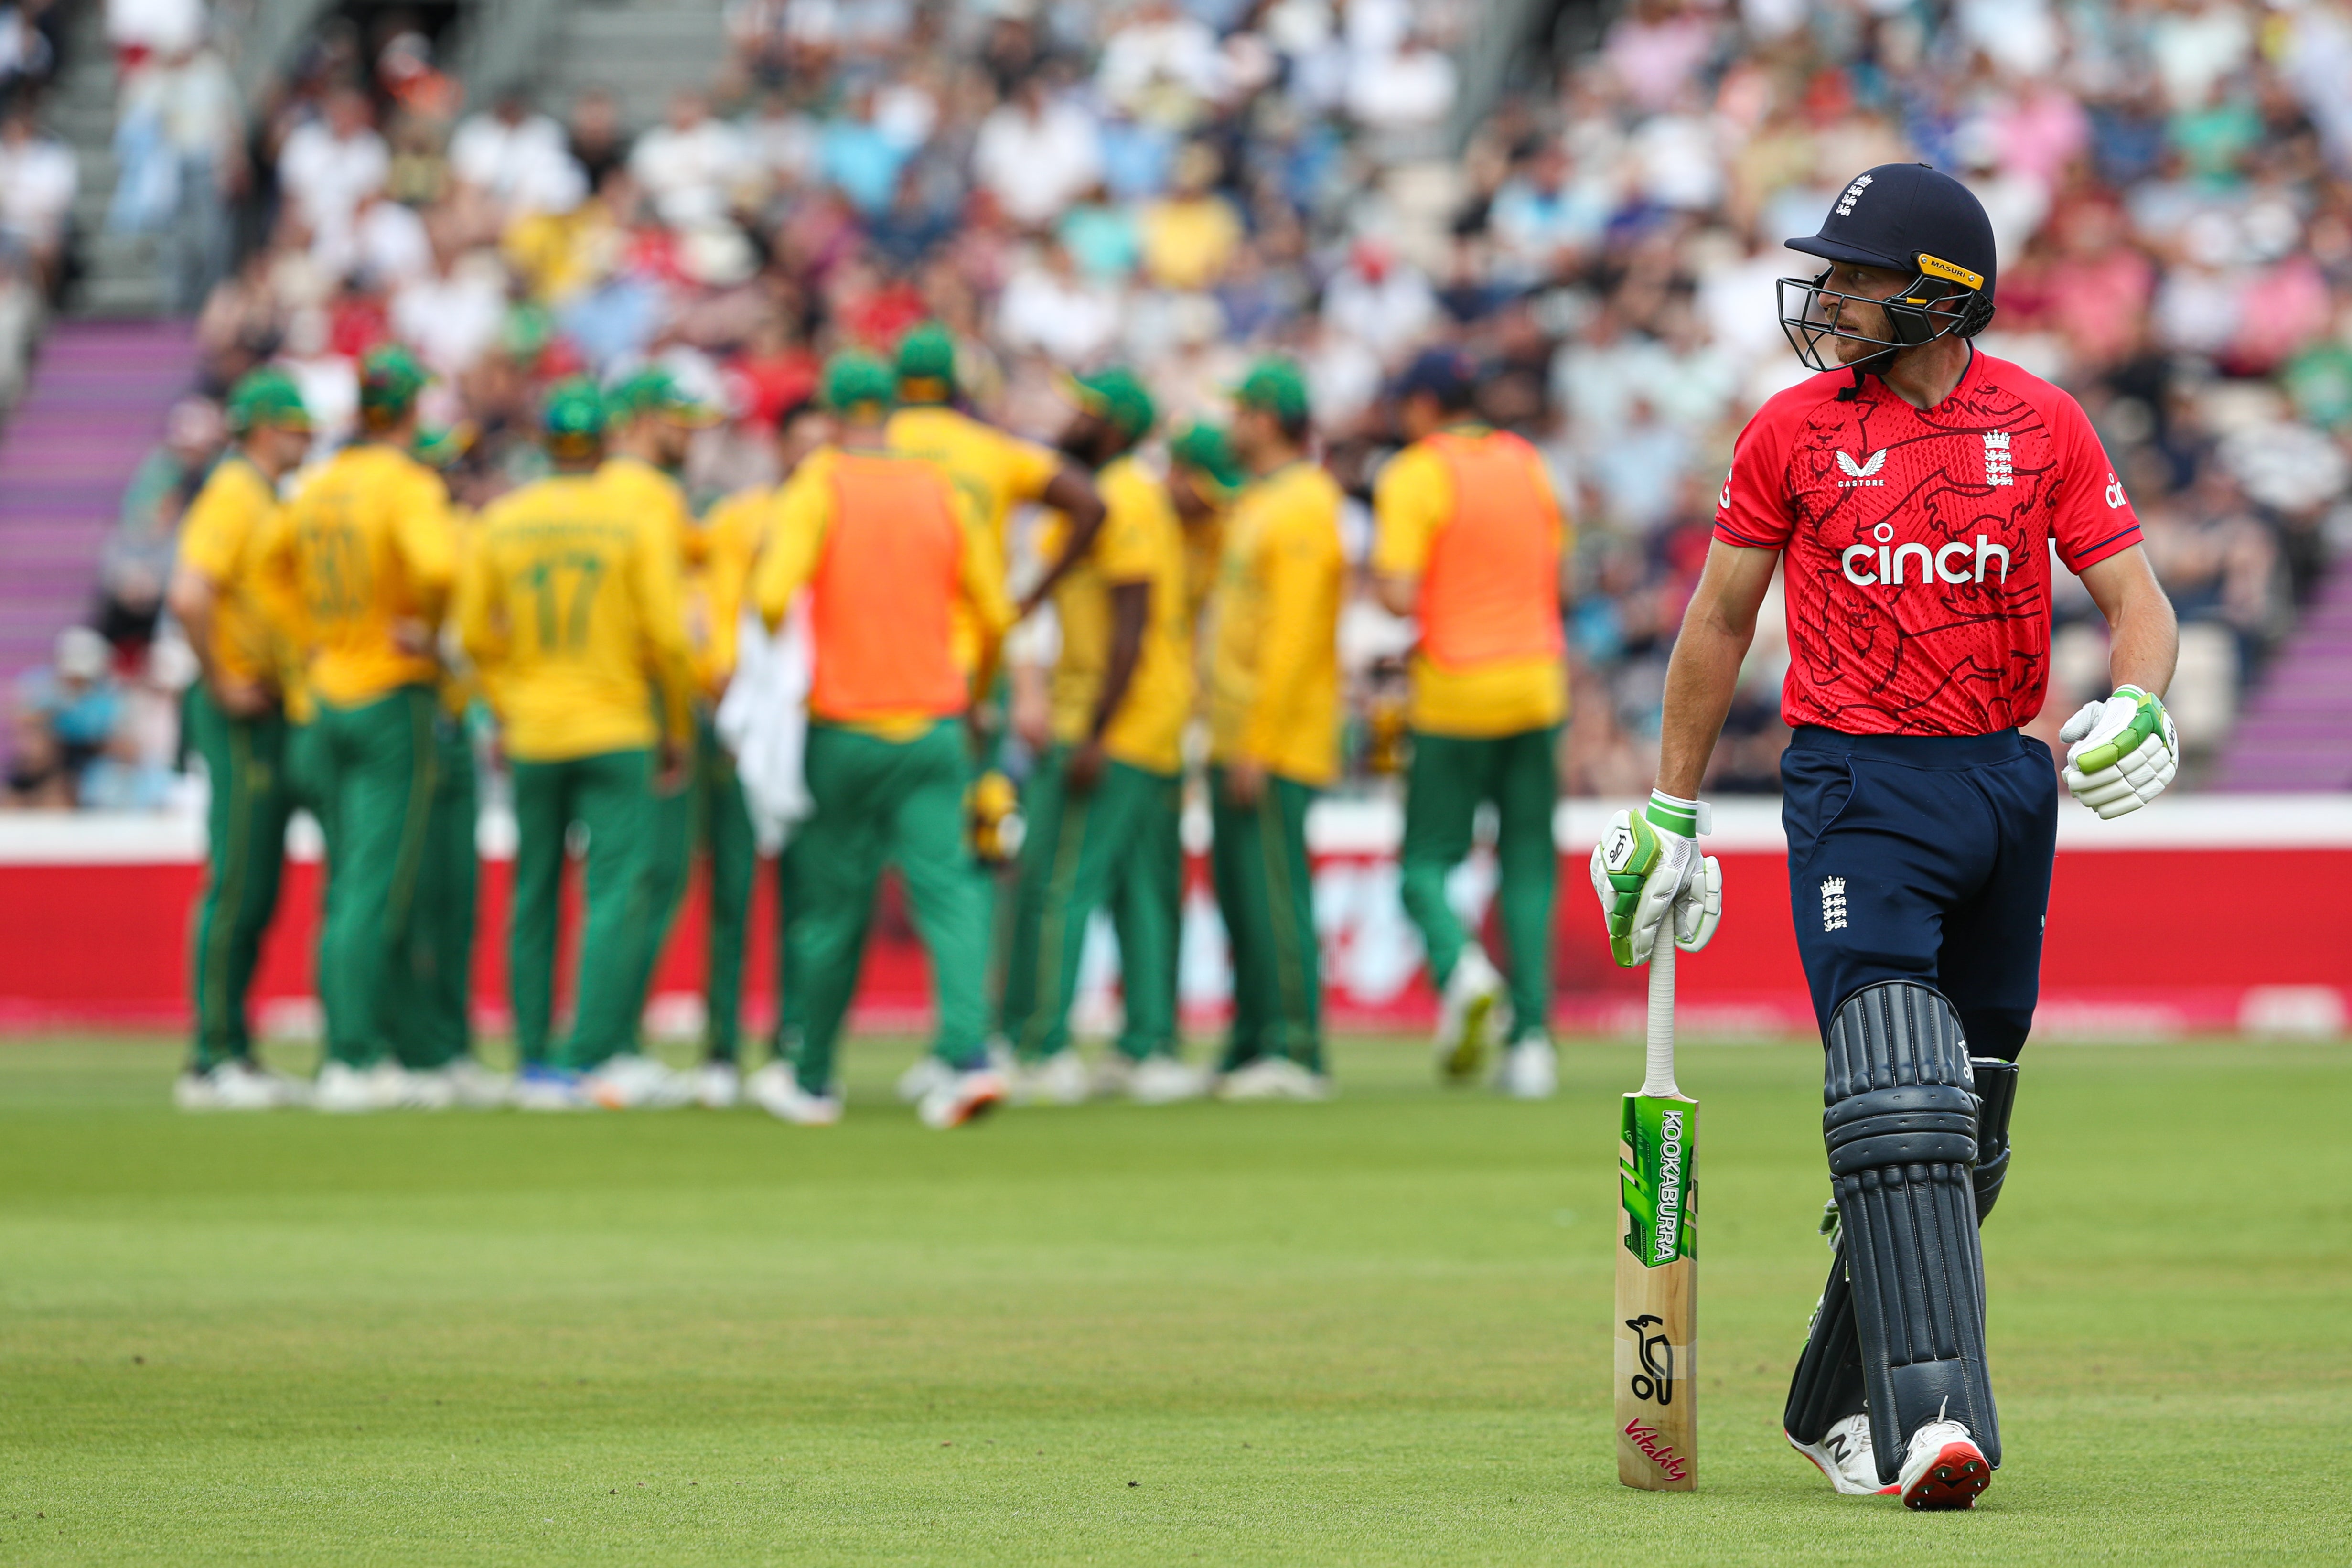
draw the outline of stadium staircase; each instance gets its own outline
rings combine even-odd
[[[186,322],[69,321],[54,326],[41,351],[28,390],[0,439],[0,680],[46,662],[56,633],[89,614],[100,551],[117,519],[126,479],[162,436],[165,412],[189,384],[196,361],[192,331]]]
[[[562,117],[582,89],[599,86],[615,93],[625,123],[639,130],[661,120],[668,98],[682,88],[709,89],[725,55],[722,0],[478,0],[459,16],[456,58],[472,104],[486,106],[505,84],[521,82],[530,89],[541,110]]]
[[[71,218],[79,275],[67,300],[67,312],[75,316],[117,318],[151,317],[163,312],[166,296],[156,236],[109,234],[104,220],[118,181],[113,147],[118,85],[112,49],[105,36],[103,5],[83,4],[69,7],[65,24],[61,68],[44,105],[43,122],[75,152],[80,180]]]
[[[2216,784],[2222,790],[2259,792],[2335,791],[2352,788],[2352,560],[2337,563],[2298,619],[2298,624],[2249,703],[2233,733]]]

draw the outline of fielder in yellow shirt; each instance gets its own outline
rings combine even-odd
[[[393,974],[407,954],[414,902],[437,776],[435,737],[437,628],[448,598],[456,565],[446,486],[410,455],[425,372],[402,348],[373,349],[361,363],[361,438],[313,475],[271,528],[262,570],[296,607],[316,710],[311,756],[321,820],[328,833],[331,865],[317,981],[326,1014],[327,1054],[313,1096],[319,1110],[362,1111],[406,1102],[411,1088],[394,1056]]]
[[[231,392],[226,413],[236,445],[215,468],[183,519],[169,604],[196,656],[201,679],[189,689],[185,710],[189,742],[205,762],[209,786],[206,871],[194,919],[190,993],[195,1025],[190,1065],[175,1086],[175,1101],[183,1110],[261,1110],[290,1102],[298,1088],[260,1068],[254,1057],[246,1000],[261,944],[278,903],[287,822],[296,805],[288,771],[289,723],[282,688],[293,662],[286,606],[265,601],[257,554],[280,508],[277,486],[301,460],[310,443],[311,422],[295,383],[280,372],[262,369],[243,378]]]
[[[518,837],[509,943],[510,986],[522,1071],[516,1101],[527,1109],[566,1109],[584,1099],[611,1107],[678,1102],[686,1088],[637,1053],[643,929],[650,914],[644,863],[656,771],[676,774],[691,737],[691,678],[683,629],[677,559],[659,521],[635,510],[598,472],[605,409],[593,385],[575,381],[551,393],[542,421],[554,474],[503,499],[484,511],[458,608],[464,643],[491,692],[512,774]],[[589,835],[575,1026],[559,1053],[551,1043],[557,914],[568,829],[578,822]]]
[[[1307,807],[1338,773],[1340,719],[1337,631],[1346,577],[1339,486],[1306,453],[1310,426],[1305,378],[1290,361],[1260,361],[1237,389],[1231,437],[1237,457],[1255,478],[1235,503],[1226,528],[1209,669],[1213,871],[1234,957],[1234,1017],[1220,1092],[1229,1098],[1322,1098],[1328,1093],[1320,1034],[1320,977],[1305,834]]]
[[[1391,391],[1410,445],[1380,471],[1375,489],[1374,585],[1386,608],[1417,619],[1422,637],[1410,664],[1412,751],[1401,860],[1402,902],[1422,933],[1443,1005],[1434,1046],[1441,1073],[1457,1082],[1476,1075],[1492,1037],[1510,1039],[1496,1086],[1516,1098],[1547,1098],[1557,1089],[1556,1057],[1549,1037],[1553,901],[1558,859],[1551,822],[1558,795],[1556,754],[1568,697],[1561,609],[1569,528],[1539,456],[1522,439],[1475,422],[1475,368],[1456,350],[1437,347],[1422,353]],[[1487,803],[1497,812],[1498,916],[1509,966],[1508,988],[1481,944],[1465,931],[1445,896],[1446,877],[1470,853],[1475,812]]]
[[[1116,367],[1073,384],[1080,405],[1060,447],[1091,462],[1108,515],[1094,537],[1074,552],[1050,540],[1049,555],[1060,567],[1052,595],[1062,643],[1051,680],[1051,740],[1024,799],[1025,827],[1000,1030],[1014,1045],[1028,1097],[1067,1104],[1087,1098],[1094,1085],[1070,1044],[1067,1022],[1087,924],[1097,908],[1119,910],[1122,990],[1127,1016],[1112,1081],[1149,1104],[1198,1097],[1206,1080],[1177,1060],[1176,965],[1181,900],[1181,734],[1193,703],[1183,532],[1164,486],[1133,454],[1157,419],[1151,397],[1131,373]]]
[[[716,411],[687,389],[667,371],[656,366],[639,370],[611,388],[607,395],[607,457],[596,476],[625,509],[646,520],[671,552],[682,583],[698,567],[704,541],[680,479],[695,433],[715,422]],[[701,748],[691,750],[674,785],[657,785],[642,867],[648,880],[649,918],[643,926],[637,961],[640,990],[649,991],[689,877]],[[680,612],[690,651],[707,658],[712,636],[706,606],[682,598]],[[731,1104],[730,1083],[724,1073],[711,1075],[710,1099]],[[707,704],[698,702],[698,730],[708,727]]]
[[[999,560],[1009,564],[1015,556],[1011,523],[1015,507],[1033,502],[1060,511],[1079,541],[1091,536],[1103,516],[1103,504],[1087,473],[1051,448],[1013,437],[951,406],[957,388],[954,341],[943,327],[933,321],[916,328],[901,342],[897,362],[898,407],[890,415],[886,435],[891,452],[934,463],[991,533]],[[959,657],[970,668],[976,666],[978,632],[959,612],[957,633]]]

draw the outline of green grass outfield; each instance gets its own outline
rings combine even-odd
[[[1616,1485],[1608,1420],[1615,1097],[1640,1077],[1633,1045],[1570,1047],[1560,1100],[1529,1107],[1431,1088],[1418,1047],[1343,1043],[1336,1104],[1016,1111],[957,1136],[923,1132],[886,1090],[908,1046],[860,1045],[848,1121],[829,1132],[787,1129],[759,1114],[179,1117],[165,1107],[175,1048],[150,1039],[0,1045],[0,1563],[2074,1563],[2352,1562],[2352,1050],[2343,1047],[2040,1047],[2028,1058],[2011,1185],[1988,1236],[2007,1468],[1974,1515],[1912,1516],[1885,1500],[1836,1500],[1776,1430],[1788,1371],[1823,1274],[1817,1047],[1744,1046],[1686,1050],[1682,1082],[1703,1100],[1700,1491],[1640,1495]]]

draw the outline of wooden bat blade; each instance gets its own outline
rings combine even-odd
[[[1626,1094],[1621,1110],[1621,1221],[1615,1278],[1614,1421],[1620,1482],[1643,1490],[1688,1490],[1696,1487],[1696,1450],[1695,1164],[1697,1102],[1684,1098]]]

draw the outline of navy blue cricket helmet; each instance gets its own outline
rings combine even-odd
[[[1864,364],[1880,363],[1897,351],[1948,336],[1969,338],[1982,331],[1993,315],[1996,259],[1992,226],[1979,198],[1959,181],[1924,163],[1888,163],[1865,171],[1843,189],[1817,235],[1786,240],[1788,247],[1832,261],[1881,268],[1910,275],[1911,283],[1883,300],[1827,289],[1828,271],[1811,279],[1783,279],[1780,285],[1781,325],[1801,361],[1817,371],[1840,368],[1823,351],[1830,341],[1841,338],[1874,345],[1880,351]],[[1845,326],[1836,305],[1849,299],[1885,309],[1892,338],[1871,337]]]

